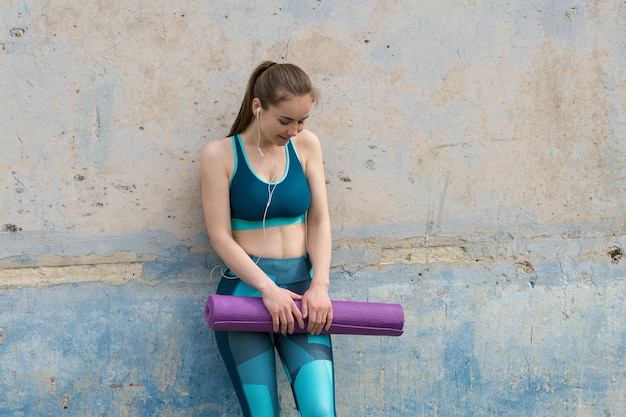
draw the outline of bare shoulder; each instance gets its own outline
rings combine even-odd
[[[297,150],[299,158],[307,175],[309,175],[318,170],[323,166],[323,159],[321,145],[317,136],[312,132],[305,129],[293,138],[294,144]]]
[[[201,152],[201,159],[202,163],[214,163],[218,161],[228,161],[232,159],[233,151],[231,144],[231,138],[224,138],[219,140],[213,141],[205,145]]]
[[[234,168],[234,159],[231,138],[229,137],[214,141],[213,141],[205,145],[200,154],[201,170],[203,179],[229,177]]]
[[[295,145],[299,152],[306,153],[314,152],[315,153],[319,152],[320,148],[320,142],[318,137],[311,131],[307,129],[304,129],[293,138]]]

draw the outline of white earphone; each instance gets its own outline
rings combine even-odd
[[[260,105],[257,109],[256,119],[258,135],[258,139],[257,148],[260,155],[264,158],[265,156],[263,152],[260,147],[260,131],[259,118],[261,109]]]
[[[276,161],[272,161],[275,169],[275,173],[274,174],[267,184],[268,197],[265,208],[262,220],[262,227],[263,231],[264,239],[263,247],[261,251],[261,255],[258,256],[256,261],[257,265],[260,259],[261,259],[267,243],[266,226],[266,222],[267,214],[271,204],[273,195],[276,188],[278,184],[276,183],[278,175],[278,167]],[[260,128],[260,123],[259,118],[260,116],[261,106],[259,106],[256,111],[256,121],[258,138],[257,141],[257,149],[260,155],[265,159],[265,156],[260,146],[261,133]]]

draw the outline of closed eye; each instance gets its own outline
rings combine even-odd
[[[287,125],[293,122],[293,119],[289,118],[280,118],[279,121],[281,125]],[[306,117],[302,119],[297,121],[298,124],[304,124],[304,123],[309,116],[307,115]]]

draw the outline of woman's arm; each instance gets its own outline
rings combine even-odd
[[[302,312],[304,317],[308,317],[308,331],[313,334],[318,334],[324,329],[328,330],[332,322],[332,306],[328,293],[330,282],[329,274],[330,270],[332,247],[332,241],[322,151],[319,139],[311,131],[305,130],[298,137],[298,147],[303,151],[306,174],[311,192],[312,201],[307,216],[307,249],[313,266],[313,275],[310,289],[304,295],[302,301]]]
[[[260,292],[264,303],[273,320],[274,332],[293,333],[295,320],[302,329],[304,322],[301,313],[293,301],[301,299],[298,294],[278,287],[252,260],[237,242],[233,239],[230,223],[230,211],[229,184],[232,167],[233,156],[230,145],[230,137],[222,140],[208,144],[201,152],[201,186],[204,215],[208,234],[213,248],[222,260],[239,278]]]

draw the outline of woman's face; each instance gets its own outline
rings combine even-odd
[[[284,146],[288,143],[291,137],[295,136],[304,129],[305,122],[309,115],[312,106],[313,100],[310,95],[304,95],[290,98],[282,101],[278,104],[274,106],[269,106],[268,110],[261,110],[260,115],[261,129],[264,136],[275,145]]]

